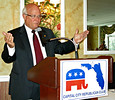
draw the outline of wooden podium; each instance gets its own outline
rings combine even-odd
[[[40,84],[40,100],[60,100],[60,61],[62,60],[55,57],[47,57],[47,58],[43,60],[38,64],[30,69],[28,72],[28,80],[29,80],[36,83]],[[93,98],[90,100],[98,100],[98,98]],[[77,60],[75,59],[70,59],[73,60]],[[66,60],[65,58],[64,60]],[[68,58],[67,60],[69,60]]]
[[[31,68],[28,73],[28,80],[32,81],[36,83],[40,84],[40,100],[60,100],[60,70],[59,72],[60,68],[59,66],[58,68],[59,64],[59,59],[58,59],[54,57],[47,57],[47,58],[43,60],[37,65]]]

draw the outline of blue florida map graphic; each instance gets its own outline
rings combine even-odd
[[[85,84],[85,72],[81,69],[73,69],[69,70],[66,74],[66,91],[71,91],[71,86],[77,85],[77,90],[81,90],[83,86],[83,89],[87,89],[88,85],[89,84]],[[96,73],[96,80],[98,84],[101,88],[102,90],[104,87],[104,80],[100,65],[100,63],[96,64],[93,66],[91,64],[87,63],[83,64],[81,64],[81,67],[85,67],[89,70],[93,69]]]
[[[81,64],[82,67],[85,67],[89,70],[93,69],[96,73],[96,80],[101,88],[102,90],[104,87],[104,81],[103,74],[101,70],[100,63],[96,64],[95,64],[93,68],[91,65],[92,64]]]

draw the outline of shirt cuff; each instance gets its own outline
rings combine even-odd
[[[13,56],[15,52],[15,47],[11,48],[7,45],[8,51],[10,56]]]
[[[79,43],[76,43],[73,37],[73,43],[76,44],[77,50],[79,47]]]

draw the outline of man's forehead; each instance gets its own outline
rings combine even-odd
[[[26,4],[26,9],[29,10],[36,9],[36,10],[40,8],[35,4],[28,4],[27,6]]]
[[[39,8],[35,7],[30,7],[32,8],[28,8],[27,11],[27,12],[34,13],[35,12],[36,13],[40,13],[40,12]]]

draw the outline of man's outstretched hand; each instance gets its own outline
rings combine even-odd
[[[74,40],[76,43],[76,44],[81,42],[86,38],[89,33],[89,31],[87,30],[81,33],[80,34],[78,29],[76,29],[76,33],[74,35]]]
[[[10,48],[13,48],[15,46],[14,41],[13,43],[14,38],[11,33],[8,33],[2,32],[3,36],[4,34],[4,39],[6,43],[7,43]]]

